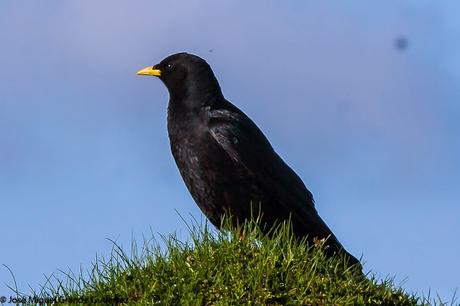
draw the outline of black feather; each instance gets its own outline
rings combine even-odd
[[[307,236],[309,240],[327,238],[328,253],[343,252],[348,256],[350,264],[358,263],[357,259],[345,251],[335,236],[316,211],[312,194],[299,177],[280,157],[274,150],[266,137],[253,121],[235,106],[224,98],[217,80],[208,64],[197,56],[181,52],[165,59],[154,67],[162,71],[161,78],[171,94],[168,109],[168,130],[172,153],[185,184],[200,208],[214,225],[220,226],[223,214],[231,214],[236,222],[241,222],[251,217],[254,211],[261,210],[263,221],[268,229],[283,220],[291,219],[294,233],[299,237]]]

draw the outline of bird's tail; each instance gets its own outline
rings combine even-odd
[[[326,246],[325,251],[327,255],[332,256],[338,254],[340,254],[344,256],[348,267],[352,267],[358,268],[361,272],[362,270],[362,266],[359,260],[354,256],[347,251],[345,249],[333,234],[332,234],[326,239],[325,246]]]

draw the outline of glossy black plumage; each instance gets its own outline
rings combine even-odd
[[[220,219],[223,214],[229,213],[241,222],[251,216],[251,209],[257,212],[260,208],[263,214],[263,220],[269,226],[291,217],[294,233],[300,238],[308,235],[309,239],[329,237],[327,241],[329,253],[341,251],[348,255],[350,263],[357,263],[356,258],[347,253],[334,235],[318,214],[314,205],[313,197],[296,173],[280,158],[264,135],[254,122],[235,106],[224,98],[219,85],[210,67],[202,58],[186,53],[179,53],[168,57],[151,68],[162,72],[160,78],[168,89],[170,96],[168,108],[168,131],[172,153],[186,186],[202,211],[216,227],[221,225]]]

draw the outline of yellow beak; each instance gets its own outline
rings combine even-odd
[[[138,75],[147,75],[160,77],[161,75],[161,71],[159,69],[155,69],[154,66],[151,66],[144,68],[138,71],[137,74]]]

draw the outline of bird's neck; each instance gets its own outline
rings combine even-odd
[[[209,107],[213,107],[219,105],[225,100],[222,96],[210,95],[202,96],[190,95],[178,97],[178,96],[171,95],[169,100],[168,109],[168,119],[169,119],[179,125],[187,125],[188,122],[193,122],[202,121],[204,115]]]
[[[186,116],[191,115],[196,115],[201,112],[202,109],[206,107],[213,107],[225,100],[219,85],[216,81],[211,84],[204,84],[204,82],[198,82],[181,90],[171,90],[169,103],[168,112],[177,115],[182,115]]]

